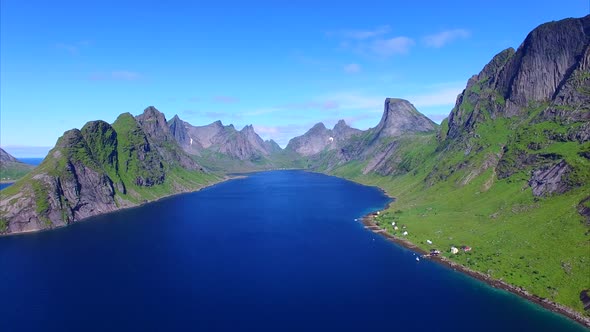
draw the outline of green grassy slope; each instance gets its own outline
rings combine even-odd
[[[590,161],[580,154],[590,149],[590,143],[563,142],[555,138],[579,124],[565,126],[549,121],[534,122],[536,110],[531,108],[531,117],[518,123],[504,118],[484,121],[476,126],[473,134],[452,142],[445,139],[443,134],[402,139],[394,156],[399,171],[395,176],[362,175],[364,163],[356,161],[337,168],[332,174],[382,188],[397,199],[384,214],[378,218],[380,224],[393,234],[403,237],[401,228],[395,232],[390,224],[395,221],[399,225],[405,225],[408,232],[407,239],[426,250],[434,248],[441,250],[445,256],[470,268],[524,288],[528,291],[583,312],[583,308],[579,296],[581,290],[590,288],[590,230],[575,208],[584,198],[590,196]],[[574,170],[567,175],[567,181],[573,188],[566,193],[535,198],[528,183],[532,169],[564,159]],[[471,246],[473,251],[451,256],[450,247]],[[430,240],[434,243],[430,246],[425,240]],[[552,158],[533,157],[547,155]],[[445,131],[446,120],[441,128]]]
[[[35,168],[34,166],[22,163],[16,162],[6,162],[0,164],[0,181],[5,181],[9,182],[17,180],[25,175]]]

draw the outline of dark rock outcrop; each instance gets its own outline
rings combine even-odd
[[[448,137],[454,139],[462,133],[470,133],[476,124],[488,118],[509,117],[524,115],[529,107],[536,105],[547,105],[540,115],[538,121],[553,119],[569,122],[590,120],[590,77],[588,73],[590,66],[590,15],[579,19],[569,19],[543,24],[532,31],[515,53],[514,49],[507,49],[496,55],[488,65],[477,75],[471,78],[462,94],[458,96],[456,105],[449,117]]]
[[[545,196],[553,194],[562,194],[572,188],[563,180],[571,170],[571,167],[563,160],[554,165],[533,171],[529,184],[531,187],[534,196]]]
[[[19,181],[5,191],[0,202],[0,233],[14,233],[59,227],[88,217],[112,211],[157,197],[163,194],[171,194],[197,187],[199,183],[193,182],[185,172],[179,177],[179,169],[190,172],[201,173],[200,166],[181,149],[174,139],[163,114],[153,107],[148,107],[137,119],[128,113],[124,113],[111,125],[103,121],[90,121],[81,130],[73,129],[65,132],[38,168],[34,170],[30,178]],[[145,188],[165,184],[169,184],[159,194],[146,192]]]

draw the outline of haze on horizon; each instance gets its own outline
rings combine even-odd
[[[107,1],[84,3],[3,0],[0,6],[0,146],[18,157],[43,157],[65,130],[82,127],[87,121],[99,119],[113,122],[120,113],[127,112],[137,115],[147,106],[154,105],[170,119],[176,114],[193,125],[203,125],[218,120],[239,128],[251,123],[263,139],[275,139],[283,148],[290,138],[301,134],[321,120],[330,128],[340,119],[359,129],[366,129],[378,123],[386,96],[407,99],[432,120],[439,122],[448,115],[469,77],[477,73],[495,54],[508,47],[518,47],[529,31],[544,22],[587,15],[589,10],[587,1],[567,0],[555,5],[555,1],[537,1],[534,5],[502,0],[481,9],[466,1],[447,1],[442,7],[416,2],[364,1],[356,6],[347,7],[335,2],[318,3],[310,1],[286,4],[259,1],[247,4],[219,1],[214,4],[190,4],[184,1],[159,2]]]

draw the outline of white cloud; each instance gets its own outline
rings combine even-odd
[[[327,35],[332,36],[334,35],[349,39],[354,39],[361,40],[376,37],[382,35],[387,34],[391,29],[389,25],[384,25],[374,28],[376,29],[365,30],[343,29],[343,30],[328,32]]]
[[[359,73],[361,70],[361,66],[358,64],[352,63],[344,66],[344,68],[343,68],[346,73]]]
[[[462,29],[454,29],[452,30],[447,30],[434,34],[424,37],[424,42],[426,46],[431,47],[438,48],[442,47],[451,42],[457,39],[467,38],[472,34],[468,30]]]
[[[416,44],[413,39],[403,36],[396,37],[387,39],[380,39],[373,41],[372,45],[370,46],[370,50],[375,54],[380,56],[387,57],[397,54],[407,54],[412,46]]]

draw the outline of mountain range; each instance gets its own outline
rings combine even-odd
[[[319,122],[304,134],[293,138],[283,150],[273,140],[263,141],[250,124],[240,130],[217,121],[203,126],[194,126],[176,116],[169,120],[154,107],[148,107],[141,115],[121,114],[112,125],[102,121],[90,121],[80,130],[69,130],[61,137],[40,166],[3,191],[0,203],[0,233],[14,233],[59,227],[94,215],[132,206],[167,195],[192,190],[219,180],[228,172],[284,168],[301,168],[340,176],[364,183],[378,185],[396,198],[396,202],[379,220],[379,225],[396,236],[403,236],[392,227],[392,222],[403,223],[410,232],[403,237],[428,250],[427,238],[446,248],[466,243],[479,249],[471,254],[452,256],[458,263],[508,282],[539,296],[583,312],[586,305],[580,301],[580,294],[590,288],[590,265],[588,259],[590,228],[590,16],[546,23],[533,30],[516,50],[509,48],[500,52],[476,75],[470,78],[447,118],[438,125],[423,115],[407,99],[385,98],[383,116],[376,126],[367,130],[354,129],[341,120],[331,130]]]
[[[18,160],[4,150],[0,148],[0,181],[4,181],[8,182],[13,181],[20,178],[32,170],[34,166],[26,164]]]

